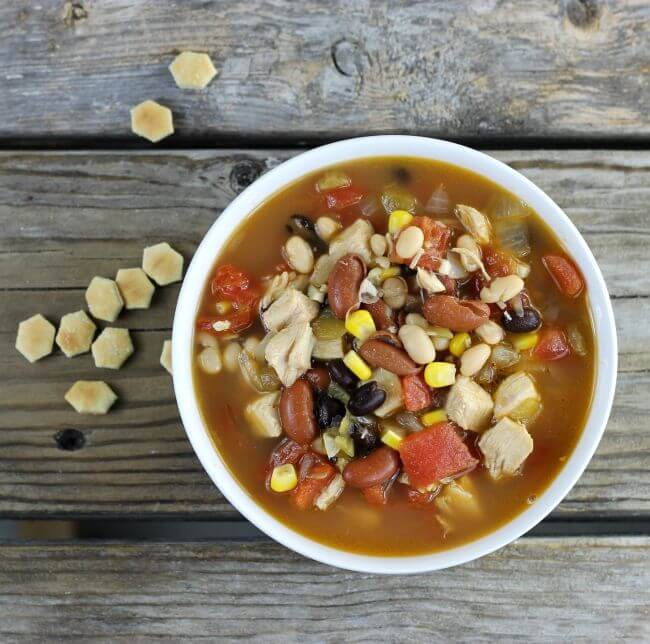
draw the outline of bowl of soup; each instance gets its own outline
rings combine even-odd
[[[608,420],[615,388],[617,353],[614,319],[605,283],[591,251],[571,221],[545,193],[516,171],[485,154],[445,141],[407,136],[382,136],[347,140],[305,152],[263,175],[228,206],[202,240],[185,277],[175,314],[172,345],[175,394],[186,432],[206,472],[233,506],[266,534],[305,556],[342,568],[379,573],[408,573],[438,569],[469,561],[513,541],[541,521],[573,487],[594,453]]]

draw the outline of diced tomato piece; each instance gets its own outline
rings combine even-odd
[[[584,281],[577,268],[572,262],[563,256],[551,255],[547,255],[542,258],[542,262],[552,278],[560,292],[569,297],[574,298],[578,296],[584,288]]]
[[[421,374],[408,375],[401,378],[402,391],[405,408],[409,411],[415,412],[426,408],[430,406],[432,401],[431,393],[429,388],[426,384]]]
[[[211,291],[213,295],[230,299],[237,300],[241,295],[254,286],[252,279],[243,271],[231,264],[226,264],[217,268],[211,283]]]
[[[440,265],[440,261],[446,254],[451,233],[451,229],[439,222],[429,217],[417,216],[412,221],[412,225],[419,227],[424,232],[423,254],[418,262],[418,266],[428,270],[437,270]]]
[[[414,505],[421,506],[426,506],[430,504],[438,494],[434,492],[420,492],[416,490],[412,489],[407,489],[407,497],[409,502]]]
[[[504,251],[496,250],[491,246],[487,245],[482,247],[482,260],[487,272],[492,278],[505,276],[516,273],[517,263],[516,259]]]
[[[341,210],[357,204],[365,197],[363,192],[353,187],[343,187],[327,192],[325,196],[325,201],[328,208],[334,210]]]
[[[413,487],[418,488],[426,487],[443,479],[465,473],[475,468],[478,463],[477,459],[472,456],[468,448],[459,436],[457,427],[453,422],[445,421],[409,435],[400,443],[399,450],[404,469]]]
[[[290,493],[292,502],[298,509],[303,510],[308,509],[312,507],[322,490],[329,484],[336,474],[336,469],[321,456],[312,452],[308,452],[302,459],[300,463],[299,480],[298,484]]]
[[[286,464],[297,464],[307,451],[307,448],[287,437],[285,437],[274,449],[270,457],[270,463],[271,469]]]
[[[540,334],[539,341],[532,351],[533,356],[541,360],[550,361],[560,359],[568,355],[570,351],[570,348],[565,335],[561,329],[548,327],[541,330]]]
[[[247,307],[242,309],[236,310],[228,314],[216,316],[200,316],[197,320],[197,328],[207,331],[216,335],[225,335],[233,333],[237,333],[249,327],[253,323],[254,311],[252,308]],[[214,328],[214,324],[219,322],[229,324],[219,331]]]

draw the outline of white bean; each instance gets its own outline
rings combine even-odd
[[[325,216],[320,216],[315,223],[315,229],[318,236],[326,242],[329,242],[333,237],[341,228],[341,224],[332,218]]]
[[[411,258],[422,248],[424,241],[424,233],[418,226],[409,226],[400,233],[396,243],[396,251],[399,256],[403,258]]]
[[[490,345],[495,345],[502,341],[504,337],[504,331],[501,326],[492,320],[489,320],[476,329],[476,334],[486,343]]]
[[[383,299],[388,306],[395,310],[402,308],[406,302],[407,290],[407,285],[404,279],[400,277],[392,277],[385,280],[382,285],[383,295]]]
[[[261,341],[257,336],[250,336],[246,338],[243,344],[243,348],[250,354],[254,354],[257,348]]]
[[[417,325],[405,324],[399,330],[398,335],[404,346],[404,348],[411,359],[417,364],[427,364],[435,359],[436,352],[433,343],[422,327]]]
[[[490,347],[486,343],[481,343],[467,349],[460,358],[460,371],[463,376],[472,376],[480,371],[487,361],[491,353]]]
[[[200,367],[205,373],[212,374],[216,374],[220,372],[222,368],[222,362],[220,352],[218,347],[205,347],[201,352],[198,357]]]
[[[379,234],[373,234],[370,239],[370,246],[372,251],[375,256],[380,257],[385,256],[388,247],[387,242],[384,236]]]
[[[480,294],[480,299],[484,302],[488,303],[505,302],[511,299],[520,293],[524,286],[523,280],[518,275],[509,275],[504,277],[498,277],[493,280],[490,285],[482,288]]]
[[[424,328],[422,329],[427,329],[429,325],[427,320],[421,314],[417,313],[410,313],[406,315],[405,320],[406,324],[418,326]]]
[[[300,273],[307,274],[311,272],[314,266],[314,257],[312,249],[304,239],[296,235],[288,239],[284,246],[285,256],[288,263],[294,270]]]
[[[223,352],[223,363],[227,371],[232,372],[239,370],[239,364],[238,360],[241,350],[241,346],[236,342],[231,342],[224,347]]]
[[[201,331],[197,333],[196,339],[198,344],[202,347],[214,347],[218,346],[218,340],[216,336],[206,331]]]

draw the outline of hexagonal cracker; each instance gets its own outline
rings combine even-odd
[[[89,351],[97,327],[83,310],[81,310],[64,315],[61,319],[56,337],[56,342],[66,356],[70,358]]]
[[[175,251],[166,241],[144,249],[142,267],[147,275],[153,279],[159,286],[163,286],[182,280],[183,266],[183,258],[181,254]]]
[[[215,68],[209,55],[205,53],[200,53],[185,51],[179,54],[169,66],[169,69],[178,87],[182,89],[203,89],[207,86],[217,73]]]
[[[153,144],[174,133],[173,120],[172,113],[170,109],[151,100],[146,100],[131,109],[131,128],[134,133],[148,140]]]
[[[77,413],[99,415],[106,414],[117,399],[116,395],[108,385],[102,381],[76,381],[66,393],[64,397],[67,402],[74,408]]]
[[[130,310],[137,309],[146,309],[150,307],[151,302],[155,287],[141,268],[130,268],[126,269],[119,269],[115,280],[125,304],[126,309]]]
[[[164,341],[160,358],[160,364],[167,370],[170,375],[172,374],[172,346],[171,341],[172,340],[168,339]]]
[[[52,353],[55,333],[55,327],[45,318],[41,314],[37,314],[19,323],[15,347],[31,364]]]
[[[128,330],[119,328],[106,327],[93,343],[91,348],[96,367],[100,368],[119,369],[127,359],[135,351]]]
[[[119,315],[123,307],[124,303],[116,283],[112,280],[99,276],[95,276],[91,281],[85,293],[85,298],[90,312],[95,318],[111,322],[115,321]]]

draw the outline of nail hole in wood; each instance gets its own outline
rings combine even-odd
[[[351,41],[346,39],[341,39],[333,44],[331,48],[331,56],[335,69],[342,75],[350,77],[362,76],[365,64],[369,64],[369,56],[361,44],[355,41]]]
[[[263,172],[263,166],[259,161],[249,160],[245,160],[236,164],[231,171],[230,176],[230,185],[234,192],[238,193],[254,182]]]
[[[567,15],[572,24],[577,27],[583,29],[589,28],[595,26],[599,17],[600,9],[597,0],[569,0],[566,7]]]
[[[85,436],[81,431],[74,429],[66,429],[60,431],[55,434],[54,438],[58,448],[65,451],[76,451],[84,447],[85,443]]]

